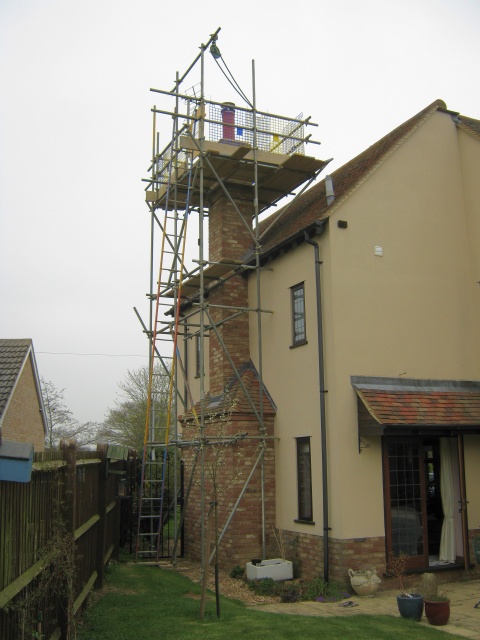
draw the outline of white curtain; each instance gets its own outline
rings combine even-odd
[[[451,563],[455,562],[456,557],[454,511],[454,491],[451,452],[448,438],[440,438],[440,484],[442,504],[444,517],[441,535],[439,555],[439,560],[445,562]]]

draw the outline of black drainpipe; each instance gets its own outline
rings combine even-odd
[[[305,232],[305,242],[314,247],[315,274],[316,284],[317,318],[318,356],[319,378],[320,427],[321,442],[322,464],[322,480],[323,514],[324,569],[323,580],[329,582],[329,529],[328,490],[327,455],[325,396],[327,392],[325,388],[324,355],[322,309],[320,269],[321,263],[318,243],[312,240],[307,232]],[[321,234],[324,230],[324,225],[317,226],[317,233]]]

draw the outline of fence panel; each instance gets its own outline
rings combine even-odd
[[[111,556],[117,554],[120,531],[120,511],[118,493],[118,483],[122,472],[129,466],[127,461],[107,461],[107,447],[100,447],[97,452],[77,451],[74,445],[68,445],[63,449],[35,455],[31,481],[27,483],[0,481],[0,640],[14,640],[41,637],[51,640],[73,637],[73,625],[92,586],[102,587],[105,566]],[[69,585],[67,589],[58,590],[61,583]]]

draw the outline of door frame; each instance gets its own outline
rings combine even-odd
[[[428,536],[425,505],[426,503],[426,480],[423,471],[423,455],[422,438],[414,437],[391,436],[382,438],[382,445],[384,497],[385,537],[387,564],[389,559],[393,554],[392,549],[393,536],[392,531],[391,504],[390,475],[389,444],[396,443],[415,445],[418,447],[418,459],[421,494],[420,498],[422,507],[421,516],[421,521],[423,540],[423,554],[414,556],[409,556],[407,560],[407,569],[420,569],[428,567]]]
[[[392,442],[414,444],[418,446],[421,494],[421,521],[423,541],[423,554],[409,557],[407,563],[407,568],[413,570],[429,570],[429,548],[426,507],[426,479],[424,471],[423,450],[424,442],[434,437],[451,437],[451,432],[436,432],[434,433],[422,433],[406,436],[399,434],[390,434],[382,437],[382,454],[385,528],[385,545],[387,562],[392,553],[392,530],[391,507],[390,476],[390,466],[388,446]],[[463,557],[462,562],[466,570],[470,564],[469,555],[469,549],[466,490],[463,435],[457,433],[458,466],[460,495],[459,509],[461,516]]]

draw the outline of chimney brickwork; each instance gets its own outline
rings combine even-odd
[[[226,196],[222,194],[209,208],[209,255],[211,261],[240,262],[252,246],[253,240],[246,226],[251,229],[252,225],[253,207],[251,199],[246,199],[245,191],[239,190],[239,193],[233,195],[240,214]],[[210,314],[215,324],[220,323],[238,311],[238,308],[248,308],[248,284],[246,276],[237,275],[228,279],[226,283],[211,291],[209,295]],[[220,325],[217,329],[228,352],[237,369],[250,359],[249,346],[249,324],[248,311]],[[210,379],[210,392],[212,396],[221,395],[225,387],[231,380],[234,374],[229,360],[213,329],[210,333],[209,365]],[[237,309],[217,308],[213,305],[221,305]]]
[[[218,502],[218,524],[220,532],[231,515],[231,521],[220,544],[219,563],[221,568],[228,570],[262,554],[262,479],[259,465],[253,475],[234,514],[233,509],[253,466],[263,451],[264,470],[265,512],[267,555],[274,553],[271,533],[275,524],[275,458],[273,441],[275,409],[268,396],[261,388],[257,375],[250,363],[248,298],[248,282],[246,276],[237,275],[226,278],[220,286],[213,286],[208,293],[209,313],[225,346],[225,350],[212,329],[209,330],[209,374],[210,388],[204,401],[205,437],[234,437],[226,444],[208,444],[205,451],[204,512],[205,517],[212,499]],[[237,209],[223,193],[209,206],[209,258],[211,262],[242,263],[254,240],[250,232],[254,210],[251,190],[239,189],[229,191],[236,204]],[[198,473],[192,486],[185,517],[185,556],[193,560],[201,560],[202,492]],[[196,410],[182,415],[182,430],[184,441],[194,441],[200,433],[197,415],[201,415],[201,404],[197,403]],[[241,375],[243,383],[258,412],[263,402],[263,433],[256,415],[235,376],[226,351]],[[185,447],[182,453],[186,477],[195,473],[196,455],[194,447]],[[262,433],[268,437],[264,443],[259,437]],[[246,310],[232,318],[240,309]],[[246,435],[237,440],[238,433]],[[219,308],[214,305],[233,308]]]
[[[243,565],[252,558],[262,557],[262,480],[259,466],[253,475],[235,512],[233,508],[253,467],[257,461],[263,446],[264,464],[265,514],[267,557],[278,557],[278,551],[272,531],[275,525],[275,458],[273,442],[275,410],[265,394],[262,399],[266,442],[264,447],[256,436],[260,434],[258,421],[238,384],[234,384],[222,403],[210,405],[211,399],[208,395],[205,404],[205,432],[207,439],[211,436],[235,437],[240,433],[248,434],[245,439],[234,439],[226,445],[207,446],[205,450],[204,509],[206,514],[212,501],[216,500],[218,504],[218,525],[221,532],[229,517],[233,516],[220,544],[218,561],[221,568],[228,571],[237,565]],[[201,532],[202,522],[200,473],[191,487],[185,519],[184,553],[189,560],[201,561]],[[260,406],[259,394],[260,386],[252,368],[242,374],[242,379],[258,411]],[[182,417],[183,436],[186,441],[198,438],[198,427],[191,411]],[[186,446],[182,453],[187,478],[195,467],[195,448]],[[196,415],[200,415],[200,403],[195,410]]]

